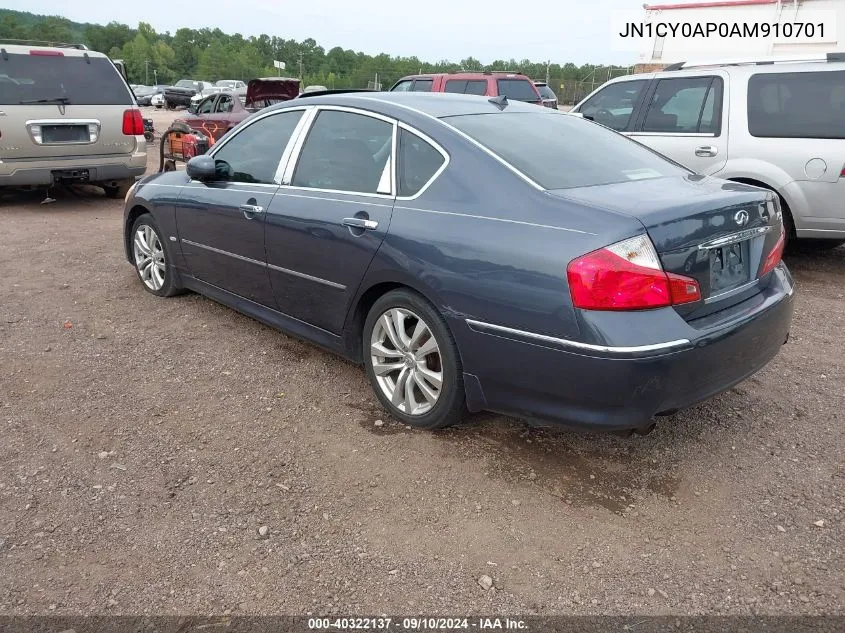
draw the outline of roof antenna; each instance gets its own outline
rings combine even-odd
[[[501,96],[492,97],[488,99],[489,102],[497,106],[500,110],[504,110],[508,105],[508,101],[506,95],[499,95]]]

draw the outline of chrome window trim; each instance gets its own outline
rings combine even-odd
[[[629,131],[625,135],[632,136],[665,137],[707,137],[714,138],[718,136],[714,133],[697,133],[659,132]]]
[[[275,270],[280,272],[312,281],[344,291],[346,290],[346,286],[341,284],[303,273],[274,265],[210,246],[182,238],[180,242],[202,249],[239,260]]]
[[[454,216],[475,219],[495,221],[553,230],[557,230],[588,235],[597,235],[593,233],[576,229],[535,223],[505,218],[501,218],[454,212],[405,206],[397,204],[393,208],[434,214]]]
[[[693,347],[689,339],[679,339],[660,343],[636,346],[609,346],[590,344],[535,333],[469,319],[465,319],[467,325],[475,332],[493,335],[508,335],[520,337],[539,343],[552,344],[559,347],[581,351],[594,352],[622,356],[648,354],[653,352],[662,353],[667,353]]]
[[[395,153],[398,121],[392,117],[360,108],[332,105],[316,105],[311,107],[313,111],[307,126],[303,131],[292,151],[282,179],[281,188],[324,193],[331,193],[385,199],[394,199],[396,190],[396,168]],[[391,160],[391,194],[378,193],[357,192],[346,190],[305,187],[291,184],[297,166],[300,158],[302,149],[319,114],[323,110],[337,111],[366,116],[388,123],[392,126],[391,157],[387,160]]]
[[[310,121],[313,117],[314,106],[308,106],[304,113],[297,124],[281,157],[274,176],[274,180],[279,186],[285,183],[284,179],[287,168],[294,151],[304,130],[309,129]],[[297,109],[292,108],[281,110],[285,112],[295,111]]]
[[[380,103],[398,107],[408,110],[437,122],[467,140],[474,145],[493,158],[537,190],[546,192],[547,190],[507,161],[491,150],[460,130],[449,124],[443,120],[428,113],[408,105],[392,101],[387,101],[373,97],[358,97],[365,100],[371,100]]]
[[[398,127],[409,133],[414,134],[437,150],[443,156],[444,160],[441,166],[421,188],[417,193],[411,196],[401,196],[397,195],[396,201],[411,201],[420,197],[437,179],[445,170],[451,161],[449,153],[438,143],[414,127],[399,121]],[[397,138],[396,153],[397,157],[395,173],[396,181],[396,186],[394,190],[398,193],[398,170],[399,166],[398,147],[398,131]]]

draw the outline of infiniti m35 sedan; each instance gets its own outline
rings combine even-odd
[[[458,422],[469,411],[487,410],[593,429],[646,431],[656,417],[695,404],[744,380],[772,360],[788,337],[793,309],[793,281],[781,258],[785,234],[777,194],[747,185],[699,176],[604,126],[567,114],[495,97],[414,93],[348,93],[301,97],[255,113],[181,171],[154,174],[138,182],[125,198],[125,253],[147,291],[164,298],[189,289],[364,365],[375,395],[396,419],[419,428],[434,429]]]

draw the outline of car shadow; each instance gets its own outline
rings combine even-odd
[[[0,209],[13,205],[19,210],[32,211],[61,209],[63,212],[85,210],[88,204],[101,203],[106,199],[104,191],[100,188],[93,185],[67,185],[61,184],[51,187],[42,187],[30,189],[8,189],[0,191]],[[75,208],[82,203],[81,208]]]

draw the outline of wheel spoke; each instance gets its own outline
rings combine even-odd
[[[398,408],[400,408],[403,402],[405,390],[405,386],[408,381],[410,370],[409,368],[403,366],[396,381],[393,393],[391,395],[391,403]]]
[[[378,376],[382,376],[392,372],[402,370],[406,365],[402,362],[397,362],[389,363],[377,361],[374,360],[372,364],[374,373]]]
[[[409,372],[409,378],[405,380],[404,391],[404,397],[405,413],[409,414],[413,414],[418,405],[414,393],[415,380],[411,377],[414,372]]]
[[[400,338],[398,337],[394,327],[394,323],[391,317],[392,313],[385,313],[380,320],[381,325],[385,333],[390,341],[396,349],[404,351],[404,347]]]
[[[434,406],[440,394],[434,390],[426,383],[419,370],[414,375],[414,380],[419,389],[430,405]]]
[[[434,339],[432,334],[420,348],[416,350],[416,355],[417,359],[421,359],[430,354],[439,350],[435,337]]]
[[[148,256],[152,254],[146,243],[142,241],[141,235],[136,235],[134,242],[136,250],[143,254]]]
[[[406,317],[406,313],[400,309],[393,309],[391,312],[391,318],[394,325],[394,330],[402,345],[402,350],[409,350],[410,338],[407,336],[405,323]]]
[[[425,334],[429,332],[427,327],[424,322],[419,318],[409,341],[409,347],[412,351],[419,345],[422,338]]]
[[[371,355],[382,358],[403,358],[403,353],[398,350],[394,350],[387,348],[381,343],[373,343],[371,346]]]
[[[424,367],[417,366],[417,374],[418,374],[434,387],[439,390],[442,386],[442,372],[436,372]]]

